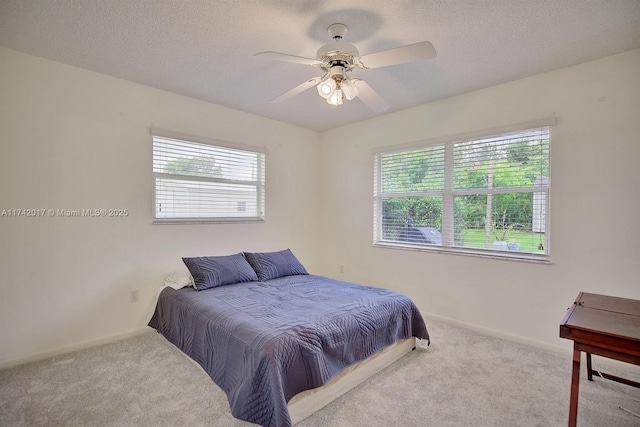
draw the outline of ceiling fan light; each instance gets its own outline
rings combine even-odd
[[[336,88],[336,82],[331,78],[321,82],[317,85],[317,88],[319,95],[326,99],[333,93]]]
[[[341,88],[344,94],[344,96],[347,100],[351,100],[357,96],[358,94],[358,88],[355,81],[351,79],[346,79],[341,82]]]
[[[327,103],[336,107],[343,104],[342,103],[343,93],[341,89],[337,89],[331,93],[329,97],[327,97]]]

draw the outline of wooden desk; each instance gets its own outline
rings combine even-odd
[[[560,337],[574,340],[572,380],[570,398],[569,427],[575,427],[577,422],[578,397],[580,373],[580,363],[582,350],[586,353],[588,379],[593,381],[593,375],[601,376],[599,372],[593,371],[591,365],[591,354],[597,355],[633,364],[640,365],[640,301],[635,300],[581,292],[567,312],[560,325]],[[640,383],[603,373],[602,377],[640,388]]]

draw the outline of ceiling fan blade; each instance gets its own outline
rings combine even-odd
[[[365,55],[360,57],[360,63],[366,68],[376,68],[416,61],[430,59],[436,57],[436,52],[434,46],[428,41],[418,43]]]
[[[321,77],[317,77],[308,80],[288,91],[269,101],[273,103],[281,102],[292,97],[297,95],[312,87],[316,85],[321,81]]]
[[[305,65],[309,65],[313,66],[322,64],[322,62],[315,59],[297,56],[275,52],[269,51],[254,54],[254,56],[260,56],[268,59],[287,62],[296,63]]]
[[[372,110],[377,113],[380,113],[390,108],[390,105],[374,90],[363,80],[357,80],[358,94],[358,98],[366,105]]]

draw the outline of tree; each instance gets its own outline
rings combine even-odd
[[[417,227],[433,227],[441,230],[442,224],[442,203],[441,199],[428,197],[407,197],[403,198],[392,198],[383,200],[383,217],[385,220],[383,223],[383,236],[387,239],[394,239],[405,230],[409,221]]]
[[[212,156],[194,156],[190,157],[181,157],[172,160],[166,164],[163,170],[166,173],[181,175],[200,176],[222,178],[223,174],[222,168],[216,164],[216,159]]]
[[[384,157],[382,161],[382,184],[384,192],[430,191],[442,189],[444,178],[444,151],[442,146],[437,147],[432,147],[426,150],[420,150],[389,154]],[[385,167],[385,165],[395,165],[392,167]]]
[[[485,229],[485,248],[490,246],[493,234],[505,238],[509,229],[530,229],[533,219],[533,193],[529,191],[506,193],[500,191],[487,193],[487,189],[531,188],[538,178],[548,177],[549,169],[547,140],[536,137],[535,132],[509,138],[488,138],[483,140],[455,143],[453,149],[453,190],[463,190],[467,194],[454,196],[454,241],[456,245],[463,245],[467,229]],[[411,193],[426,193],[444,190],[444,145],[387,154],[382,158],[381,179],[383,193],[406,193],[383,200],[383,235],[389,239],[402,232],[409,218],[416,227],[434,227],[442,231],[442,197],[411,196]],[[472,194],[476,189],[483,190],[476,194]]]

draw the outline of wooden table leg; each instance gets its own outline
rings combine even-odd
[[[589,381],[593,381],[593,377],[592,362],[591,353],[586,352],[587,373],[587,377]]]
[[[568,427],[576,427],[577,423],[577,416],[579,389],[580,372],[581,352],[577,348],[577,343],[574,342],[573,360],[572,371],[572,377],[570,399],[569,418]]]

